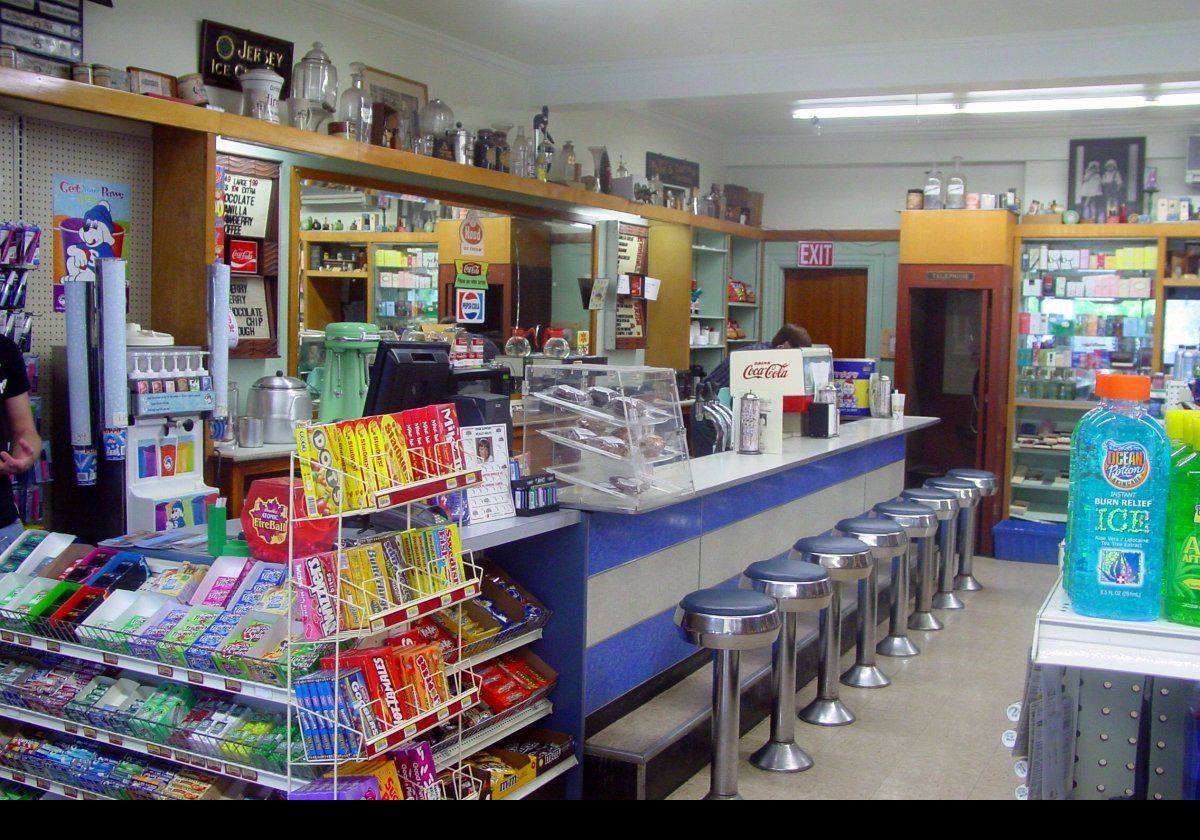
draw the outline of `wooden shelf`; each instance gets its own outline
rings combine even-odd
[[[318,270],[302,269],[304,275],[311,278],[360,279],[367,279],[369,275],[366,271],[338,271]]]
[[[728,301],[728,307],[749,308],[758,309],[758,304],[756,303],[742,302]]]
[[[1022,240],[1043,239],[1067,239],[1071,240],[1106,239],[1153,240],[1162,237],[1180,238],[1200,236],[1200,223],[1179,223],[1100,224],[1050,225],[1038,224],[1019,224],[1016,228],[1018,238]]]
[[[78,111],[207,134],[286,151],[394,171],[397,183],[446,191],[465,198],[473,196],[511,204],[544,208],[570,215],[590,208],[761,240],[762,229],[658,206],[635,203],[615,196],[515,176],[397,150],[365,144],[236,115],[7,68],[0,68],[0,92],[6,97],[52,105]],[[595,221],[595,213],[580,220]]]
[[[1036,408],[1069,410],[1085,412],[1097,407],[1100,403],[1084,400],[1068,401],[1033,399],[1017,399],[1014,404],[1019,408]]]
[[[1165,277],[1160,279],[1161,284],[1167,288],[1200,288],[1200,278],[1195,279],[1183,278]]]
[[[319,243],[374,244],[384,245],[391,244],[423,244],[437,248],[436,234],[422,231],[412,232],[345,231],[303,230],[297,235],[301,242]]]

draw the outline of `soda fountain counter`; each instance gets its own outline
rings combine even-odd
[[[829,531],[840,519],[868,512],[875,503],[896,497],[904,488],[906,443],[909,433],[937,424],[936,418],[863,419],[843,426],[839,437],[824,439],[798,437],[785,439],[782,453],[750,456],[727,452],[691,461],[693,490],[684,496],[641,505],[638,513],[581,508],[580,520],[571,524],[549,523],[549,517],[566,517],[571,511],[547,515],[547,529],[538,528],[540,517],[488,524],[487,552],[555,613],[555,628],[532,648],[559,670],[553,727],[576,734],[580,741],[651,697],[646,689],[697,652],[680,637],[672,623],[673,610],[684,595],[700,587],[735,586],[746,565],[786,553],[797,539]],[[569,793],[579,796],[582,779],[571,773]],[[469,544],[476,526],[464,528],[464,542]]]

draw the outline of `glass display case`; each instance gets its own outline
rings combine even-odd
[[[1024,240],[1021,245],[1018,290],[1015,395],[1009,505],[1009,517],[1041,522],[1065,523],[1069,488],[1070,437],[1080,417],[1096,405],[1094,386],[1097,373],[1151,374],[1154,364],[1158,246],[1157,239],[1082,239]]]
[[[383,329],[390,329],[402,334],[406,328],[438,323],[438,248],[436,242],[424,243],[385,243],[372,246],[373,322]]]
[[[529,392],[526,398],[524,448],[531,474],[548,473],[559,479],[559,503],[591,509],[635,512],[689,495],[693,488],[686,438],[673,369],[587,365],[537,365],[525,370]]]

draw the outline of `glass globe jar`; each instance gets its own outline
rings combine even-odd
[[[543,347],[543,352],[545,356],[554,358],[563,359],[569,356],[571,351],[569,342],[564,337],[553,337],[546,340]]]
[[[510,356],[522,357],[531,355],[532,349],[531,345],[526,337],[514,335],[508,339],[504,347],[504,354]]]
[[[401,333],[400,342],[423,342],[427,340],[424,333],[421,329],[414,327],[408,327]]]
[[[336,111],[338,81],[337,70],[319,42],[314,42],[312,49],[293,67],[290,103],[294,127],[315,131],[325,119]]]
[[[439,99],[433,99],[418,111],[418,127],[421,135],[438,137],[443,136],[454,127],[455,120],[453,112],[445,102]]]
[[[371,139],[373,116],[372,105],[366,91],[362,74],[365,66],[359,62],[351,63],[351,85],[342,93],[339,118],[348,124],[353,138],[362,143],[369,143]]]

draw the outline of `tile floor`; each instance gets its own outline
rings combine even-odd
[[[797,741],[814,756],[815,767],[800,774],[769,774],[751,767],[746,760],[769,736],[769,721],[764,721],[742,739],[739,787],[746,799],[1012,799],[1018,783],[1010,753],[1000,742],[1002,732],[1013,725],[1006,718],[1006,706],[1021,699],[1035,614],[1058,576],[1054,566],[1007,562],[978,558],[975,573],[986,589],[965,595],[966,610],[939,613],[947,627],[937,633],[910,633],[923,653],[909,660],[879,659],[894,683],[882,690],[841,689],[843,699],[859,718],[852,726],[825,729],[797,722]],[[672,794],[673,799],[699,799],[708,789],[707,767]],[[800,708],[815,695],[815,681],[799,692]],[[853,663],[852,650],[844,659],[843,668]]]

